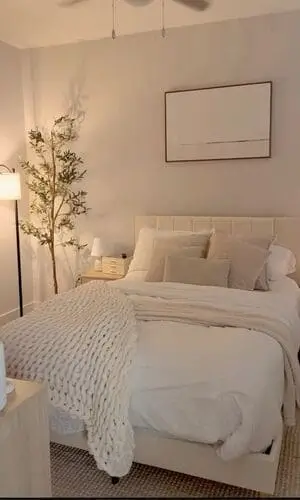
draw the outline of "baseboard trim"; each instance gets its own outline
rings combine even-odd
[[[0,315],[0,326],[2,326],[7,323],[19,317],[19,309],[17,308],[14,309],[6,313]],[[26,304],[23,309],[25,314],[33,310],[35,305],[34,301],[30,303]]]

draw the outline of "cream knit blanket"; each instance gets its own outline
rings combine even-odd
[[[136,342],[136,324],[131,302],[125,295],[100,283],[92,282],[62,294],[43,304],[31,313],[4,326],[0,331],[0,338],[4,344],[7,375],[16,378],[34,380],[48,380],[50,402],[57,407],[84,421],[87,431],[89,449],[95,458],[98,466],[112,476],[122,476],[129,472],[133,458],[134,439],[128,416],[130,397],[128,378],[130,366],[134,357]]]

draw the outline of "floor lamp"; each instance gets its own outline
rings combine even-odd
[[[23,316],[23,305],[22,282],[21,264],[20,241],[19,226],[18,205],[18,201],[21,197],[21,192],[20,175],[14,171],[16,169],[9,169],[6,165],[0,164],[0,200],[14,200],[15,204],[15,220],[16,242],[17,258],[18,280],[19,304],[19,310],[20,316]]]

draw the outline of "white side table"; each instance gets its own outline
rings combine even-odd
[[[16,390],[9,395],[6,407],[0,413],[0,497],[47,497],[51,496],[50,458],[48,412],[48,401],[46,385],[35,382],[13,380]]]
[[[96,271],[92,269],[80,275],[80,284],[83,284],[88,282],[92,280],[97,280],[110,281],[117,280],[123,278],[124,278],[125,274],[115,274],[113,273],[107,274],[100,271]]]

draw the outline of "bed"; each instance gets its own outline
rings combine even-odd
[[[132,371],[131,380],[132,394],[130,410],[130,420],[133,427],[135,444],[134,459],[138,462],[255,490],[273,494],[281,447],[283,425],[280,413],[284,397],[284,371],[283,352],[278,342],[253,330],[250,338],[248,329],[227,328],[226,343],[224,343],[224,328],[217,326],[210,327],[210,335],[207,341],[207,327],[203,326],[162,321],[155,322],[140,322],[138,355]],[[199,231],[214,228],[230,234],[262,236],[276,234],[278,242],[291,249],[299,259],[300,246],[297,236],[297,227],[300,221],[295,218],[223,218],[166,216],[136,217],[134,221],[134,232],[137,237],[141,227],[154,227],[158,229]],[[248,390],[259,403],[260,413],[257,417],[255,430],[251,429],[251,417],[248,423],[252,435],[248,442],[248,451],[236,456],[236,444],[232,437],[241,424],[241,415],[236,396],[244,390],[246,384]],[[298,306],[298,292],[296,281],[287,277],[272,284],[267,301],[290,323],[294,317],[297,336]],[[70,419],[50,407],[52,427],[51,441],[88,450],[85,427],[79,419]],[[122,283],[111,284],[132,294],[143,293],[147,295],[155,290],[156,284],[149,284],[146,291],[140,291],[140,285],[125,279]],[[210,393],[220,387],[220,381],[233,389],[234,397],[224,397],[220,389],[213,399]],[[186,293],[185,286],[173,284],[165,293],[176,293],[180,297]],[[243,359],[243,371],[237,358]],[[300,345],[300,340],[295,337],[295,346]],[[229,446],[220,445],[227,439]],[[233,351],[236,359],[229,359]],[[297,268],[294,279],[299,277]]]

